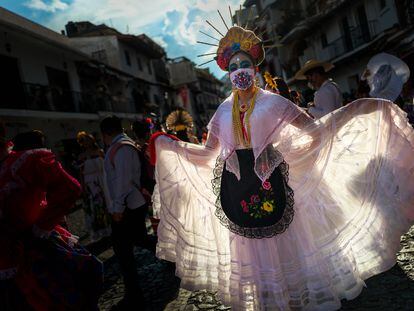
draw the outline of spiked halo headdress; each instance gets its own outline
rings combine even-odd
[[[248,25],[252,14],[252,8],[250,8],[246,25],[241,26],[240,19],[241,5],[240,7],[239,14],[237,14],[237,25],[234,26],[232,12],[229,5],[229,10],[231,21],[232,19],[231,27],[228,26],[219,10],[218,13],[227,31],[225,35],[211,23],[207,20],[207,24],[213,28],[222,38],[218,39],[211,35],[202,31],[199,32],[210,38],[216,40],[219,44],[199,41],[196,41],[201,44],[218,47],[216,53],[210,53],[198,55],[200,57],[214,55],[216,56],[212,59],[199,65],[200,66],[216,61],[218,65],[222,70],[227,71],[231,57],[238,52],[243,52],[249,55],[253,60],[256,66],[261,64],[265,57],[265,48],[272,48],[280,44],[275,44],[266,46],[264,41],[259,37],[265,33],[265,32],[257,36],[253,31],[248,29]],[[274,41],[272,40],[268,40],[265,42]]]

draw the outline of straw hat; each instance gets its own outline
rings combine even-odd
[[[295,79],[298,80],[306,80],[306,73],[310,70],[315,68],[322,67],[326,73],[327,72],[330,71],[334,66],[333,64],[326,62],[319,61],[315,59],[312,59],[307,61],[304,65],[295,75]]]
[[[410,75],[410,70],[406,63],[394,56],[386,53],[379,53],[371,58],[367,65],[367,70],[363,73],[362,79],[366,79],[370,87],[370,96],[378,98],[382,98],[394,101],[401,93],[403,85],[408,79]]]

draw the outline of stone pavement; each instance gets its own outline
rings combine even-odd
[[[344,301],[341,310],[412,311],[414,310],[414,225],[409,232],[401,238],[402,249],[398,254],[398,264],[388,271],[365,281],[367,286],[357,298],[351,301]],[[150,306],[150,311],[166,310],[170,311],[223,310],[230,310],[230,308],[223,305],[214,293],[205,291],[192,292],[179,288],[180,281],[174,274],[174,266],[167,262],[159,260],[152,255],[149,251],[136,249],[136,259],[139,264],[139,274],[141,278],[142,286],[145,290],[145,297]],[[110,310],[111,306],[117,303],[123,297],[123,286],[118,265],[113,255],[109,239],[98,245],[90,246],[91,250],[105,263],[105,290],[100,300],[99,305],[102,311]],[[70,229],[79,235],[84,237],[82,211],[79,210],[68,217]],[[82,242],[87,244],[87,238],[83,238]]]

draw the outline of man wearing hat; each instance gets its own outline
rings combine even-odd
[[[341,107],[342,105],[342,95],[338,85],[329,78],[328,77],[327,72],[331,70],[334,66],[333,64],[312,59],[306,62],[304,66],[295,74],[295,79],[300,80],[307,80],[311,88],[317,90],[314,95],[314,101],[307,106],[309,106],[308,113],[317,119]]]
[[[372,57],[368,63],[367,67],[362,76],[362,80],[366,80],[369,86],[370,90],[369,94],[371,97],[387,99],[395,102],[400,95],[404,85],[408,81],[410,74],[409,68],[405,62],[395,56],[385,53],[379,53]]]

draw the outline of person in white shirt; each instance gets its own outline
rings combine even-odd
[[[339,87],[333,80],[328,78],[327,72],[334,67],[332,64],[315,60],[310,60],[305,63],[304,67],[297,72],[295,76],[296,80],[307,80],[311,88],[316,90],[313,103],[308,103],[308,113],[314,118],[318,119],[335,110],[342,107],[343,98]]]
[[[372,57],[368,63],[365,71],[362,76],[362,80],[366,80],[369,86],[370,90],[369,94],[371,97],[387,99],[395,102],[402,92],[403,86],[408,80],[410,76],[410,70],[408,66],[405,62],[393,55],[385,53],[379,53]]]
[[[120,264],[125,286],[125,294],[124,298],[118,305],[118,309],[123,310],[128,309],[141,309],[145,305],[142,291],[139,285],[137,270],[137,266],[134,255],[134,246],[138,245],[155,251],[155,242],[152,246],[148,238],[145,223],[145,219],[148,209],[145,199],[140,190],[141,186],[140,178],[141,176],[141,166],[137,146],[134,141],[127,136],[123,131],[121,120],[115,116],[109,116],[104,119],[100,125],[103,141],[108,148],[105,156],[104,165],[111,202],[108,208],[108,210],[112,217],[112,236],[113,248]]]

